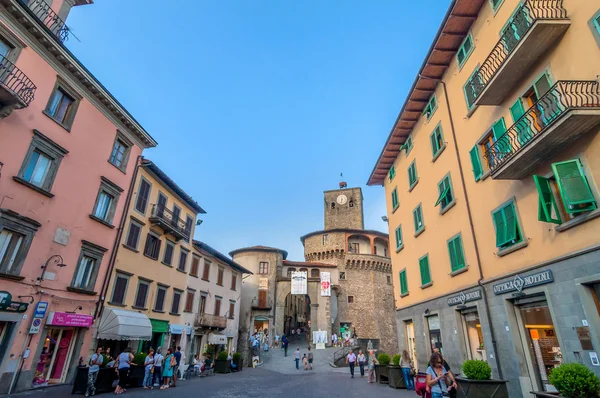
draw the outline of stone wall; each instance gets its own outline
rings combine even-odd
[[[348,189],[343,189],[324,192],[325,200],[324,199],[325,229],[345,228],[356,229],[364,229],[363,202],[362,192],[360,188],[352,188]],[[341,195],[345,195],[347,199],[345,204],[339,204],[336,199]]]

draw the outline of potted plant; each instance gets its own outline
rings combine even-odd
[[[462,371],[465,377],[456,377],[457,389],[458,397],[465,398],[508,398],[508,392],[505,380],[491,380],[491,368],[485,361],[479,360],[468,360],[463,363]]]
[[[243,360],[242,356],[239,352],[235,352],[234,354],[233,352],[232,359],[233,363],[236,367],[236,371],[242,371],[243,367]]]
[[[397,354],[392,357],[392,364],[387,367],[388,374],[389,386],[396,389],[401,388],[406,388],[402,370],[400,366],[401,355]]]
[[[143,384],[143,380],[145,375],[145,371],[144,362],[147,354],[143,352],[138,352],[134,357],[131,363],[129,378],[129,384],[132,386],[140,386]]]
[[[543,392],[532,392],[538,397],[554,397],[577,398],[600,397],[600,380],[592,371],[582,364],[576,363],[567,363],[553,369],[549,375],[549,382],[558,390],[560,395]]]
[[[377,382],[383,384],[388,384],[389,380],[388,375],[388,366],[390,362],[390,356],[385,353],[380,353],[377,359],[379,363],[375,365],[376,379]]]
[[[217,358],[214,362],[214,372],[217,373],[230,373],[231,371],[231,361],[227,359],[228,355],[226,351],[221,351],[217,356]]]

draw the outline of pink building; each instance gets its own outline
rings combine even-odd
[[[0,394],[46,385],[72,382],[80,359],[87,361],[95,328],[94,318],[98,302],[105,292],[104,279],[108,269],[137,160],[143,149],[155,146],[156,142],[126,110],[71,53],[63,44],[70,32],[64,22],[72,7],[92,3],[88,0],[0,0]]]

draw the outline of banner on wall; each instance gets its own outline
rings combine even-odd
[[[321,281],[321,296],[327,297],[331,296],[331,276],[330,272],[322,272],[320,273]]]
[[[303,271],[295,271],[291,273],[291,295],[303,295],[307,294],[307,272]]]

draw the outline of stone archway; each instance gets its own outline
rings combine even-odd
[[[284,316],[284,321],[283,330],[285,335],[290,336],[292,328],[295,330],[300,328],[310,332],[311,316],[311,300],[309,295],[293,295],[289,292],[285,299]]]

